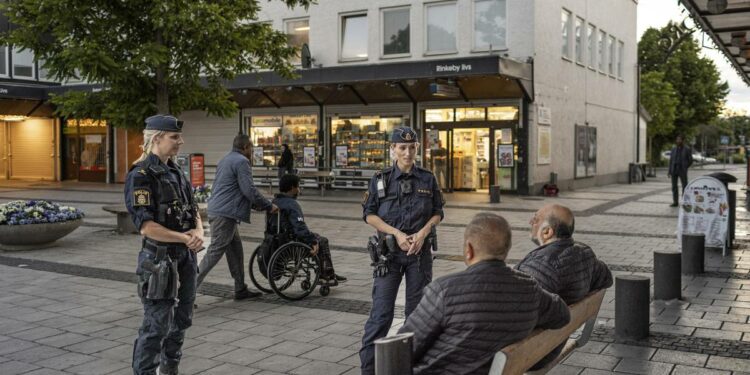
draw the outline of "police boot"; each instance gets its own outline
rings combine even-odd
[[[176,367],[170,368],[159,366],[159,375],[178,375],[178,368]]]

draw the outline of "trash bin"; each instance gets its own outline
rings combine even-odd
[[[710,177],[716,178],[723,183],[727,189],[729,208],[728,229],[729,233],[727,247],[731,250],[733,247],[733,242],[735,238],[736,228],[736,191],[729,189],[728,184],[731,183],[737,182],[738,179],[733,175],[723,172],[716,172],[707,175]]]
[[[728,184],[737,182],[737,178],[734,176],[730,174],[723,172],[716,172],[714,173],[708,174],[707,176],[715,178],[724,183],[728,190]]]
[[[500,203],[500,186],[498,186],[492,185],[494,186],[490,186],[490,203]]]

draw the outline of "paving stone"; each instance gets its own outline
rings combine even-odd
[[[110,328],[115,327],[115,326],[108,324],[88,321],[81,323],[67,326],[63,328],[65,331],[87,335],[88,334]]]
[[[17,339],[10,339],[2,342],[2,345],[0,345],[0,355],[6,355],[23,350],[27,350],[38,345],[29,341]]]
[[[609,344],[600,354],[607,355],[622,358],[628,358],[648,360],[656,351],[656,349],[647,347],[636,346],[619,344]]]
[[[0,363],[0,374],[7,375],[13,375],[22,374],[39,368],[39,366],[34,365],[22,362],[12,360]]]
[[[750,372],[750,360],[731,358],[719,356],[710,356],[706,366],[708,368],[720,369],[725,370]]]
[[[725,331],[750,332],[750,325],[746,324],[732,323],[727,322],[722,325],[722,330]]]
[[[284,373],[302,366],[310,362],[309,360],[285,355],[276,354],[261,361],[254,363],[252,367],[256,368]]]
[[[221,375],[254,374],[261,371],[257,369],[253,369],[246,367],[226,363],[215,367],[201,373],[207,375]]]
[[[132,361],[133,349],[133,345],[132,344],[128,345],[121,345],[97,352],[92,355],[100,358],[104,358],[114,360],[118,360],[128,362]]]
[[[180,374],[201,374],[205,371],[209,370],[222,365],[222,363],[218,361],[201,357],[187,355],[181,360],[179,368]]]
[[[606,370],[612,370],[619,363],[620,359],[616,357],[598,354],[585,353],[573,352],[563,363],[567,365],[573,366]]]
[[[58,356],[67,353],[65,350],[52,347],[39,345],[28,349],[17,351],[13,353],[5,354],[6,358],[22,362],[31,363],[35,363],[42,360]]]
[[[312,350],[320,347],[313,344],[303,343],[291,341],[285,341],[280,343],[262,350],[273,353],[280,354],[295,356],[299,356]]]
[[[677,326],[661,324],[651,324],[650,329],[651,331],[656,332],[668,333],[682,335],[690,335],[696,330],[693,327]]]
[[[700,319],[688,318],[682,318],[679,319],[676,323],[676,325],[693,327],[700,328],[719,329],[723,323],[720,321],[716,321]]]
[[[674,365],[670,363],[654,362],[629,358],[624,358],[617,366],[614,370],[618,372],[622,372],[634,374],[642,374],[665,375],[670,373]]]
[[[577,375],[581,373],[584,369],[580,367],[566,365],[562,364],[558,364],[558,365],[552,368],[547,374],[554,375]]]
[[[711,369],[697,367],[693,367],[681,365],[676,365],[671,375],[731,375],[730,371],[715,370]]]
[[[137,335],[137,329],[126,328],[122,327],[114,326],[114,327],[107,329],[90,333],[89,335],[95,337],[101,338],[103,339],[114,340],[125,337],[131,337],[134,339]]]
[[[303,375],[318,375],[323,374],[338,375],[348,371],[352,368],[349,366],[327,362],[317,361],[313,361],[291,371],[290,374]]]
[[[247,334],[242,332],[237,332],[229,331],[220,330],[204,335],[197,337],[198,339],[210,342],[221,343],[225,344],[233,342],[241,339],[247,337]]]
[[[32,341],[40,339],[47,337],[58,335],[64,333],[63,331],[53,328],[41,326],[22,331],[9,334],[11,336],[16,338],[25,340]]]
[[[64,349],[74,352],[85,354],[90,354],[115,347],[120,345],[120,343],[113,341],[96,338],[92,339],[68,346]]]
[[[232,345],[248,349],[252,349],[259,350],[264,349],[271,346],[283,341],[282,339],[262,336],[252,336],[244,339],[233,342]]]
[[[350,350],[343,349],[332,347],[327,347],[323,346],[308,352],[301,355],[304,358],[321,361],[337,363],[357,353],[357,352]]]
[[[329,334],[322,332],[300,329],[294,329],[283,333],[276,337],[286,340],[291,340],[299,342],[312,342],[317,339],[324,337],[332,334]]]
[[[211,358],[231,351],[237,349],[237,346],[232,346],[219,344],[215,343],[206,342],[189,348],[185,353],[189,356],[189,355],[196,356],[204,358]]]
[[[79,364],[91,362],[97,360],[98,358],[93,356],[85,355],[77,353],[72,353],[68,352],[64,354],[56,357],[53,357],[36,363],[37,365],[49,368],[60,370],[64,370],[68,368]]]
[[[29,372],[23,374],[26,375],[68,375],[71,373],[68,373],[52,369],[46,368],[39,368],[39,369]]]
[[[65,333],[55,336],[53,336],[35,341],[40,344],[61,348],[81,342],[88,340],[89,338],[86,336],[74,333]]]
[[[666,349],[659,349],[651,359],[658,362],[663,362],[698,367],[703,367],[708,359],[708,355],[704,354],[686,352]]]
[[[261,360],[268,357],[272,356],[274,354],[250,349],[240,348],[233,351],[214,357],[214,359],[218,361],[227,362],[239,365],[246,366]]]
[[[580,348],[575,349],[578,352],[585,352],[587,353],[598,354],[608,346],[609,344],[602,342],[595,341],[591,340],[587,344]]]
[[[695,337],[702,337],[715,339],[734,340],[740,340],[742,336],[742,332],[737,332],[721,330],[709,329],[697,328],[693,335]]]

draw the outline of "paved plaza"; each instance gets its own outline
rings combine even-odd
[[[0,183],[0,202],[16,199],[47,199],[80,207],[86,213],[85,224],[50,248],[30,251],[0,253],[0,374],[129,374],[133,343],[143,312],[136,293],[134,270],[141,236],[116,234],[114,216],[100,209],[104,205],[122,203],[122,185],[7,181]],[[373,230],[361,220],[360,192],[330,192],[324,197],[306,189],[301,201],[310,228],[330,238],[335,269],[350,279],[325,297],[314,294],[302,301],[290,303],[268,294],[258,300],[232,301],[231,280],[224,260],[213,269],[199,292],[193,326],[188,331],[180,372],[184,374],[358,374],[360,340],[370,307],[371,273],[364,243]],[[725,258],[716,250],[707,251],[705,276],[683,278],[683,300],[651,303],[651,335],[648,340],[633,342],[616,341],[614,334],[614,287],[608,290],[591,341],[554,369],[554,374],[750,374],[750,236],[747,231],[750,217],[744,207],[744,170],[728,169],[741,180],[729,187],[738,191],[736,248]],[[500,204],[490,204],[485,194],[448,193],[445,219],[439,228],[440,251],[433,267],[436,278],[465,268],[461,255],[464,225],[477,212],[490,211],[508,218],[513,230],[513,246],[508,262],[514,264],[534,247],[528,236],[528,223],[535,210],[551,201],[571,207],[576,215],[576,239],[590,245],[616,275],[642,275],[652,277],[654,250],[676,250],[677,209],[669,207],[671,196],[669,181],[662,175],[639,184],[603,186],[564,192],[557,198],[503,196]],[[251,225],[240,225],[247,261],[262,236],[264,219],[256,212]],[[394,330],[403,323],[403,293],[399,294]],[[693,177],[713,170],[690,170]]]

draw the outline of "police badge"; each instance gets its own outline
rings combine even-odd
[[[146,206],[150,205],[150,191],[145,189],[138,189],[133,192],[134,204],[134,206]]]

